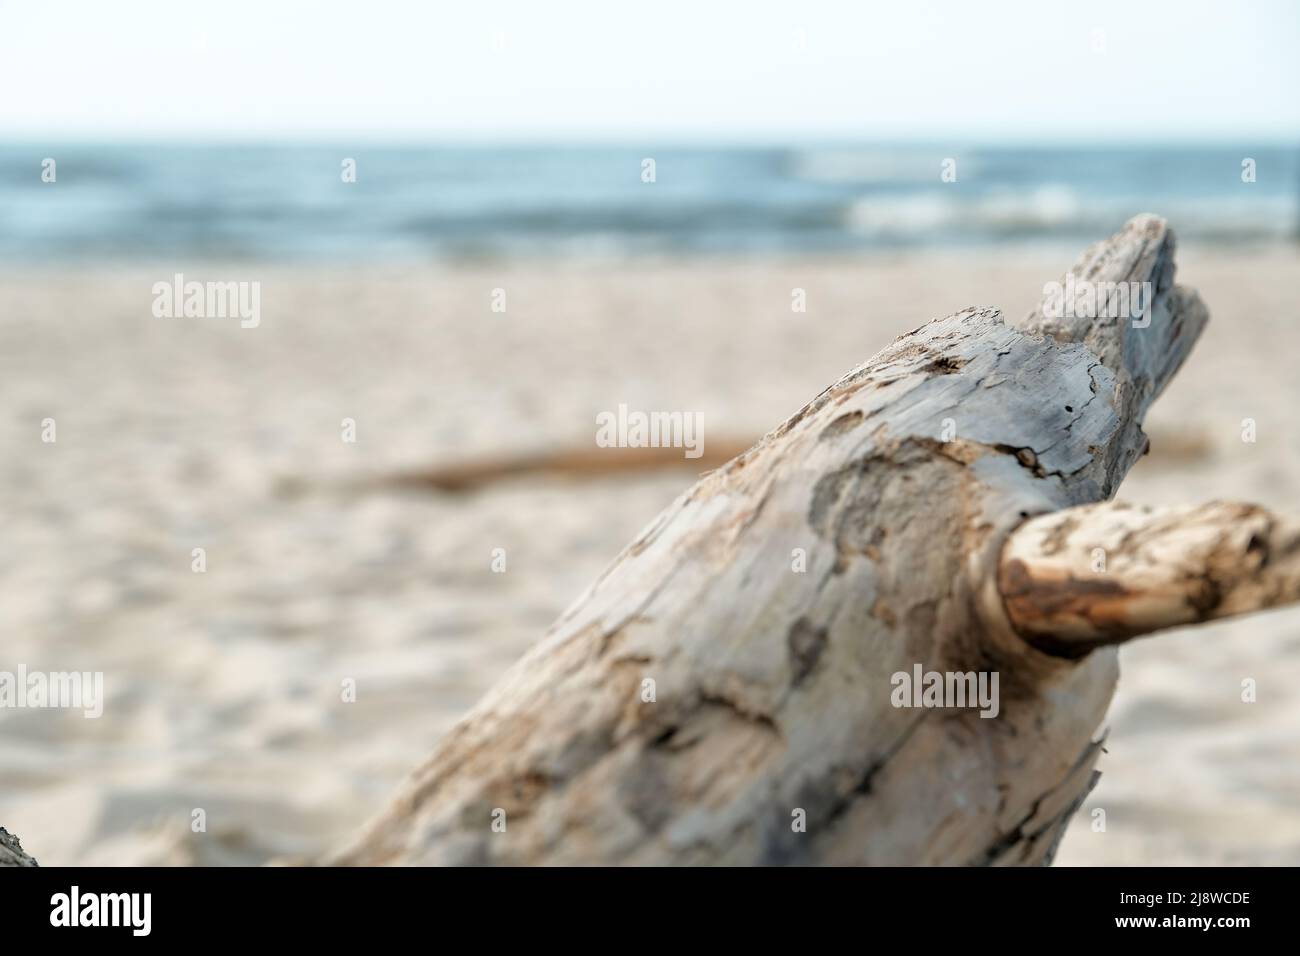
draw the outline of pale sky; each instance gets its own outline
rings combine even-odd
[[[645,0],[459,0],[455,2],[216,0],[73,0],[59,3],[0,0],[0,138],[365,138],[576,141],[670,139],[688,143],[756,140],[950,138],[1038,141],[1300,139],[1300,4],[1292,0],[1157,0],[920,2]]]

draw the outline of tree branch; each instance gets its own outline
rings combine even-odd
[[[1009,537],[1002,550],[998,584],[1013,628],[1038,649],[1060,657],[1080,657],[1099,646],[1116,643],[1164,629],[1300,602],[1300,521],[1281,518],[1256,505],[1217,502],[1196,507],[1138,508],[1119,503],[1087,505],[1030,519]]]

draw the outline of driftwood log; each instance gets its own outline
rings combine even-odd
[[[1145,511],[1107,502],[1147,445],[1142,418],[1188,354],[1209,317],[1196,293],[1174,284],[1174,239],[1161,218],[1142,215],[1085,253],[1072,272],[1075,282],[1150,282],[1154,295],[1145,318],[1052,318],[1041,309],[1016,326],[991,309],[970,308],[915,329],[848,374],[744,453],[700,480],[657,518],[486,697],[447,735],[386,810],[330,863],[666,864],[1026,864],[1050,862],[1069,818],[1095,783],[1099,728],[1117,682],[1117,643],[1160,629],[1300,598],[1300,531],[1257,508],[1235,505]],[[894,675],[922,672],[998,674],[999,706],[991,720],[970,706],[894,706]]]

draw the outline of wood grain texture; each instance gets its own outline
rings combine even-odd
[[[1068,657],[1082,657],[1095,648],[1166,629],[1300,602],[1300,523],[1254,505],[1217,502],[1195,507],[1138,508],[1118,503],[1084,506],[1033,519],[1015,531],[1004,547],[998,575],[1008,614],[1015,629],[1041,651]]]
[[[694,485],[647,527],[479,704],[443,738],[386,810],[329,863],[674,864],[1015,864],[1049,862],[1068,819],[1095,781],[1096,733],[1116,684],[1116,650],[1104,646],[1076,660],[1045,653],[1023,640],[1006,617],[997,574],[1003,543],[1028,518],[1110,498],[1146,445],[1140,418],[1180,366],[1208,318],[1197,296],[1173,284],[1173,239],[1162,220],[1143,215],[1086,254],[1074,271],[1095,281],[1149,281],[1158,290],[1147,328],[1133,329],[1126,319],[1060,322],[1036,313],[1016,327],[989,308],[968,308],[918,327],[848,373],[747,451]],[[998,672],[1001,710],[993,720],[968,709],[913,709],[891,704],[891,676],[920,664],[928,671]],[[491,827],[497,810],[505,812],[505,833]],[[654,680],[655,701],[643,700],[644,681]]]

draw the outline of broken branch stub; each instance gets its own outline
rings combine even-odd
[[[732,863],[1003,864],[1049,862],[1071,813],[1092,786],[1100,743],[1094,737],[1116,684],[1116,649],[1104,645],[1078,658],[1044,652],[1018,630],[1025,620],[999,589],[1003,544],[1029,519],[1108,499],[1146,446],[1141,417],[1181,364],[1208,318],[1199,298],[1173,284],[1173,240],[1162,219],[1142,215],[1087,252],[1065,283],[1070,308],[1040,310],[1016,328],[991,309],[968,309],[919,327],[843,377],[755,445],[690,488],[645,530],[464,719],[446,735],[387,808],[333,863]],[[998,674],[1000,702],[991,720],[970,708],[917,706],[892,694],[895,675],[925,672]],[[1144,314],[1089,317],[1080,283],[1149,283]]]
[[[1117,503],[1084,506],[1035,518],[1012,533],[1002,552],[999,580],[1009,618],[1017,632],[1042,651],[1064,657],[1082,657],[1095,648],[1165,629],[1300,602],[1300,522],[1279,517],[1258,506],[1217,502],[1195,507],[1139,508]]]

